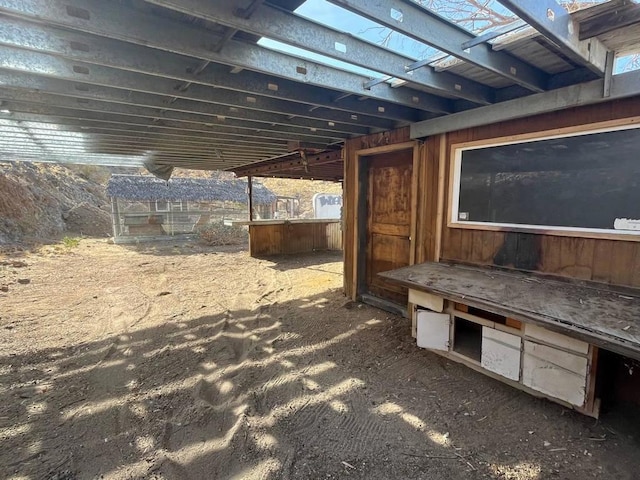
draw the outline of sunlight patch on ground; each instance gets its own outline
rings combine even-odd
[[[491,464],[490,467],[494,475],[498,476],[506,480],[536,480],[540,478],[541,469],[540,466],[528,462],[524,462],[512,466],[508,465],[495,464]]]
[[[89,365],[82,367],[70,370],[57,374],[52,378],[55,380],[59,380],[64,378],[71,377],[90,372],[94,370],[106,369],[116,367],[124,364],[126,362],[123,360],[112,360]]]
[[[434,443],[440,446],[447,447],[451,446],[448,433],[443,434],[434,430],[426,429],[425,422],[418,417],[405,411],[402,407],[392,402],[386,402],[371,410],[375,413],[381,415],[396,415],[412,427],[419,431],[424,431],[429,439]]]
[[[48,406],[46,402],[34,402],[27,406],[27,411],[29,415],[38,415],[42,414],[46,412],[48,408]]]
[[[10,439],[29,432],[32,428],[32,423],[25,423],[27,424],[9,426],[11,427],[0,428],[0,440]]]
[[[263,461],[251,468],[243,471],[233,477],[234,479],[251,480],[261,480],[265,478],[270,478],[269,475],[277,473],[280,469],[282,465],[280,461],[274,458],[270,458]]]
[[[305,407],[315,405],[322,403],[328,403],[340,396],[347,395],[354,390],[365,386],[365,382],[356,378],[349,378],[319,393],[309,394],[303,395],[293,399],[287,403],[276,407],[267,415],[258,420],[257,424],[263,427],[272,427],[276,425],[279,420],[289,417]]]
[[[155,446],[155,440],[152,436],[148,435],[146,436],[140,436],[135,439],[135,443],[136,447],[140,452],[145,453],[150,452]]]
[[[129,405],[129,409],[132,414],[139,418],[144,418],[148,415],[148,411],[147,406],[142,403],[136,403]]]
[[[348,406],[343,402],[338,400],[332,400],[329,404],[332,409],[338,413],[347,413],[349,410]]]

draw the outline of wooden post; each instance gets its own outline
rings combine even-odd
[[[249,221],[253,221],[253,206],[252,185],[252,178],[253,177],[249,176],[247,177],[248,183],[248,199],[249,217]]]

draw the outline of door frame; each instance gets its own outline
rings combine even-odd
[[[366,278],[367,224],[367,203],[369,191],[368,186],[368,169],[365,163],[366,157],[406,150],[412,150],[412,157],[413,161],[412,170],[411,202],[410,235],[410,255],[409,264],[413,265],[415,261],[415,244],[417,220],[418,182],[420,155],[420,141],[412,141],[364,149],[355,151],[355,195],[356,203],[355,207],[353,245],[354,256],[352,282],[353,280],[353,300],[357,300],[361,295],[367,293]]]

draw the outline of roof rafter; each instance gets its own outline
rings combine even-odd
[[[227,106],[184,99],[170,101],[170,97],[140,92],[127,91],[123,89],[84,84],[82,89],[75,88],[78,84],[72,84],[65,80],[18,72],[0,71],[0,86],[8,88],[61,95],[81,101],[86,100],[96,100],[125,105],[156,108],[162,110],[189,113],[204,117],[211,116],[219,116],[231,119],[265,123],[271,125],[281,125],[308,129],[325,130],[339,136],[358,135],[363,135],[369,132],[367,128],[343,123],[309,119],[300,117],[290,118],[283,114],[240,108],[231,108]]]
[[[605,34],[621,28],[640,23],[640,5],[631,0],[618,0],[620,7],[614,10],[605,12],[580,22],[579,35],[579,40],[583,40]]]
[[[144,139],[156,143],[169,142],[173,145],[179,145],[187,148],[208,147],[212,148],[225,147],[240,147],[245,151],[263,152],[265,156],[287,151],[288,142],[276,141],[268,142],[260,139],[252,140],[248,138],[237,139],[213,138],[183,131],[177,132],[171,130],[132,125],[122,126],[115,124],[103,122],[87,121],[83,124],[79,119],[56,119],[52,121],[41,115],[13,112],[5,119],[1,118],[6,114],[0,115],[0,131],[16,134],[24,128],[16,124],[7,124],[8,121],[31,122],[28,126],[38,133],[45,132],[49,135],[54,134],[66,134],[72,136],[85,135],[92,139],[92,135],[130,139]]]
[[[138,77],[128,84],[118,83],[118,77],[108,79],[115,86],[137,90],[137,84],[148,86],[154,91],[174,97],[189,98],[189,90],[177,90],[174,80],[194,82],[189,89],[198,88],[213,97],[212,102],[225,104],[237,102],[240,107],[256,109],[255,103],[247,102],[245,94],[258,97],[262,103],[269,101],[274,104],[275,111],[302,117],[380,128],[392,128],[394,119],[400,121],[418,121],[414,110],[403,106],[387,103],[360,102],[355,99],[335,100],[339,93],[311,86],[301,90],[298,83],[254,72],[244,71],[231,75],[227,66],[213,64],[197,76],[193,72],[193,59],[179,55],[151,50],[147,48],[76,32],[72,32],[15,19],[12,23],[0,22],[0,44],[40,52],[47,52],[72,61],[120,69],[132,73],[142,73],[162,79]],[[15,62],[7,63],[16,53],[7,53],[4,64],[8,69],[13,67]],[[87,81],[87,76],[72,70],[75,79]],[[308,105],[329,108],[311,113]],[[218,94],[210,89],[203,89],[202,86],[215,87]],[[28,70],[29,64],[16,63],[24,66],[23,70]],[[38,62],[33,60],[32,65],[37,66]]]
[[[39,105],[26,102],[6,101],[2,106],[14,114],[19,113],[54,116],[60,119],[66,118],[93,121],[116,124],[146,127],[154,127],[187,134],[207,136],[215,135],[214,138],[231,140],[241,142],[247,138],[268,142],[273,141],[289,142],[293,139],[287,134],[256,129],[252,131],[230,128],[223,130],[216,126],[193,124],[165,119],[156,120],[137,117],[130,115],[95,112],[49,105]],[[328,142],[324,142],[314,137],[303,137],[299,136],[295,139],[318,148],[324,148]]]
[[[411,72],[405,68],[416,61],[415,60],[342,32],[311,21],[297,15],[266,5],[258,6],[250,20],[237,15],[233,2],[209,2],[201,0],[144,0],[150,3],[228,26],[233,28],[280,41],[330,57],[395,77],[440,93],[482,104],[493,103],[493,96],[490,88],[457,75],[444,72],[437,73],[433,67],[427,67]],[[335,47],[340,44],[340,49]]]
[[[256,157],[249,155],[239,155],[232,152],[226,152],[223,154],[210,154],[206,155],[202,154],[173,152],[167,151],[144,150],[129,148],[125,146],[107,146],[100,148],[91,148],[87,149],[74,145],[67,145],[63,144],[40,147],[24,142],[13,142],[10,144],[0,143],[0,148],[6,151],[15,150],[17,154],[40,153],[47,153],[65,155],[70,155],[74,154],[79,155],[85,154],[106,155],[144,155],[152,152],[156,155],[160,155],[164,158],[172,158],[189,159],[195,161],[222,161],[233,160],[237,162],[244,162],[261,160],[263,157]]]
[[[193,100],[226,107],[261,111],[311,119],[321,119],[331,122],[365,124],[372,123],[380,128],[394,124],[387,120],[377,120],[356,114],[322,109],[310,111],[309,106],[293,102],[245,94],[223,89],[214,89],[201,85],[192,85],[188,90],[181,92],[175,90],[175,82],[170,79],[157,77],[100,66],[58,57],[48,54],[0,46],[0,69],[13,72],[20,72],[28,75],[52,77],[73,82],[68,89],[69,93],[91,92],[90,85],[94,85],[155,94],[169,97],[176,96],[188,100]]]
[[[330,143],[334,141],[340,141],[344,138],[332,132],[314,129],[302,129],[290,126],[274,126],[269,124],[246,121],[238,121],[217,116],[196,115],[182,112],[166,111],[155,108],[132,106],[85,99],[80,100],[58,95],[20,90],[8,89],[0,87],[0,100],[24,102],[86,111],[127,115],[154,120],[167,120],[185,123],[185,127],[200,125],[211,127],[215,126],[222,134],[228,129],[242,133],[242,130],[247,130],[246,134],[251,135],[255,132],[272,132],[276,134],[287,133],[291,134],[291,139],[315,139],[315,141]]]
[[[499,0],[500,3],[524,20],[560,49],[568,58],[600,75],[604,74],[606,63],[607,48],[596,38],[588,40],[579,40],[579,26],[571,17],[567,10],[555,0]]]
[[[614,75],[611,79],[610,95],[606,98],[603,94],[604,90],[604,78],[585,83],[562,88],[475,109],[428,121],[420,122],[411,125],[411,138],[420,138],[432,135],[506,121],[564,109],[635,96],[640,94],[640,71],[635,71]]]
[[[133,147],[138,147],[138,151],[151,151],[155,150],[164,151],[193,152],[210,153],[214,150],[223,151],[236,148],[231,144],[200,144],[172,142],[167,139],[157,139],[141,136],[123,136],[111,134],[86,133],[73,135],[69,132],[55,133],[47,133],[39,132],[34,135],[43,141],[53,144],[81,144],[86,146],[97,145],[118,145]],[[242,148],[242,154],[251,157],[256,157],[262,159],[281,153],[281,149],[257,148]],[[0,129],[2,140],[16,141],[25,139],[26,134],[13,130],[6,130]]]
[[[547,89],[547,74],[505,52],[493,51],[489,44],[481,44],[465,50],[462,45],[476,38],[473,34],[430,11],[410,2],[399,0],[327,0],[330,2],[404,34],[444,52],[509,79],[514,82],[538,93]],[[392,17],[392,11],[399,12],[396,16],[397,20]]]
[[[431,112],[444,113],[452,111],[452,107],[446,99],[415,90],[405,88],[395,89],[384,83],[371,90],[364,89],[365,77],[275,51],[250,44],[229,40],[222,51],[214,52],[210,46],[218,43],[220,38],[207,30],[158,16],[146,15],[123,5],[114,10],[106,2],[94,0],[74,0],[74,7],[85,12],[84,17],[90,17],[89,21],[68,14],[67,2],[63,0],[32,0],[28,5],[14,0],[0,0],[0,11],[13,15],[21,16],[88,33],[209,61],[260,72],[274,76],[379,100]],[[192,81],[197,82],[203,75],[192,75]]]

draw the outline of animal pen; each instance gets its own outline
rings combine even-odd
[[[343,182],[344,291],[347,296],[410,317],[416,344],[522,390],[597,417],[602,400],[629,398],[640,404],[640,389],[629,367],[640,360],[640,213],[638,157],[640,149],[640,70],[622,71],[629,54],[640,51],[640,4],[625,0],[614,0],[570,13],[555,0],[499,0],[514,16],[511,25],[482,34],[413,1],[328,0],[359,22],[372,21],[434,54],[427,58],[374,44],[355,34],[309,20],[295,12],[303,0],[205,2],[165,0],[132,3],[91,0],[24,2],[0,1],[11,25],[0,34],[5,61],[2,82],[2,132],[18,140],[1,145],[4,159],[145,166],[155,173],[171,167],[235,171],[238,176],[322,179]],[[163,235],[186,231],[209,219],[212,212],[176,195],[134,199],[128,211],[116,201],[114,228],[119,237],[145,227]],[[280,220],[254,237],[253,251],[289,245],[297,233],[293,225]],[[295,54],[266,47],[258,38],[276,40],[301,49]],[[164,225],[170,216],[183,219],[167,231]],[[310,51],[339,61],[319,63]]]
[[[175,178],[165,181],[151,176],[129,175],[113,175],[109,181],[106,191],[111,199],[114,238],[117,243],[143,240],[162,239],[196,234],[198,230],[214,224],[231,225],[231,222],[248,218],[248,183],[243,180],[231,179]],[[261,184],[255,183],[252,189],[253,208],[256,212],[269,218],[277,198],[273,193]]]

